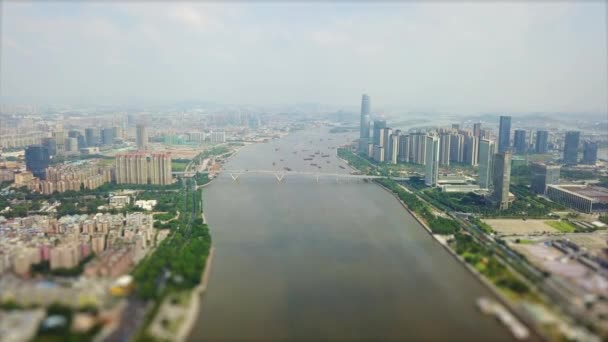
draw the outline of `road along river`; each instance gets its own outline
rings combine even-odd
[[[481,296],[492,297],[491,293],[426,232],[393,196],[376,185],[359,181],[338,181],[334,178],[321,178],[319,182],[310,176],[288,176],[280,183],[271,175],[242,174],[236,183],[227,175],[222,175],[204,190],[204,208],[215,246],[214,265],[198,318],[190,335],[191,341],[208,340],[411,340],[492,341],[512,340],[509,331],[494,319],[479,312],[474,301]],[[335,148],[347,141],[352,134],[330,134],[324,127],[295,133],[279,140],[245,147],[225,165],[225,169],[291,169],[295,171],[350,172],[337,157]]]

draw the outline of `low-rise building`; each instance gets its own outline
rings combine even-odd
[[[608,189],[599,186],[579,185],[547,185],[547,197],[556,202],[578,211],[586,213],[599,212],[604,212],[608,211]]]

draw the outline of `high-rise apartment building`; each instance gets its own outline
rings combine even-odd
[[[382,146],[384,142],[384,137],[380,138],[382,130],[387,127],[386,122],[385,120],[374,120],[373,125],[373,137],[372,142],[374,145],[378,145]]]
[[[50,157],[49,152],[47,148],[41,145],[34,145],[26,147],[25,153],[26,169],[32,173],[36,177],[40,179],[46,179],[46,169],[50,163]]]
[[[544,130],[540,130],[536,132],[535,153],[539,153],[543,154],[548,152],[548,135],[549,135],[548,131]]]
[[[426,156],[425,160],[426,162],[425,183],[427,186],[436,187],[438,178],[439,156],[439,139],[435,136],[425,136],[426,144]]]
[[[440,149],[439,152],[439,164],[443,166],[449,166],[451,148],[450,150],[451,136],[448,134],[442,134],[439,138]]]
[[[479,163],[479,168],[478,173],[479,175],[478,182],[481,188],[486,189],[490,189],[492,185],[492,165],[493,157],[495,153],[495,147],[494,142],[487,139],[481,139],[479,143],[479,157],[478,155]]]
[[[479,138],[472,136],[464,136],[464,163],[473,166],[477,165],[478,160],[479,142]]]
[[[503,152],[494,154],[492,165],[493,170],[492,174],[493,184],[493,190],[491,198],[494,202],[498,204],[499,210],[504,210],[508,208],[509,204],[510,171],[511,171],[511,152]]]
[[[225,143],[226,141],[226,136],[225,131],[215,131],[210,133],[210,139],[212,144],[216,144]]]
[[[399,138],[399,146],[398,157],[399,161],[406,162],[410,162],[410,139],[409,135],[400,135]]]
[[[527,152],[526,131],[522,129],[516,129],[514,132],[513,146],[515,153],[519,154],[523,154]]]
[[[136,152],[116,155],[115,164],[116,183],[121,184],[144,184],[167,185],[172,184],[171,163],[171,157],[169,153],[155,153]]]
[[[585,141],[584,146],[582,163],[585,164],[594,165],[597,163],[598,153],[598,146],[597,142]]]
[[[147,127],[143,124],[138,124],[136,127],[136,140],[137,148],[140,150],[146,150],[148,147],[148,138]]]
[[[450,162],[462,163],[464,160],[464,136],[460,134],[452,134],[450,137]]]
[[[500,153],[505,152],[510,150],[510,142],[511,120],[511,116],[500,116],[499,132],[498,141],[498,152]]]
[[[565,137],[564,152],[563,156],[563,160],[565,164],[574,165],[578,163],[578,149],[580,136],[580,132],[576,131],[567,131]]]
[[[399,157],[400,137],[400,133],[395,133],[397,134],[392,134],[390,137],[391,142],[390,145],[390,160],[387,160],[393,164],[397,164]]]

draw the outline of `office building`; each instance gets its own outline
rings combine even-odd
[[[58,151],[57,150],[57,144],[55,138],[51,138],[48,137],[44,138],[43,138],[41,142],[41,145],[47,148],[50,156],[52,157],[53,156],[57,155]]]
[[[439,154],[439,165],[445,166],[449,166],[451,149],[450,148],[451,136],[448,134],[441,134],[439,140],[440,147]]]
[[[530,165],[531,175],[531,190],[538,194],[545,194],[548,185],[552,185],[559,184],[560,176],[560,165],[547,165],[543,163],[533,163]]]
[[[511,121],[511,116],[500,116],[499,130],[498,143],[498,152],[500,153],[510,151],[510,143]]]
[[[513,148],[515,153],[519,154],[523,154],[527,152],[526,131],[521,129],[517,129],[514,131]]]
[[[366,151],[368,142],[369,144],[370,125],[371,105],[370,98],[367,94],[363,94],[362,97],[360,119],[360,134],[359,151],[362,152]]]
[[[548,152],[548,135],[549,135],[548,131],[544,130],[540,130],[536,132],[535,152],[537,153],[544,154]]]
[[[595,142],[586,141],[584,144],[583,156],[582,163],[585,164],[594,165],[597,163],[598,153],[598,144]]]
[[[92,147],[99,146],[100,140],[100,136],[99,129],[95,128],[86,128],[85,131],[85,139],[87,147]]]
[[[490,189],[492,186],[492,165],[493,157],[495,153],[495,146],[494,142],[487,139],[481,139],[479,143],[479,150],[478,161],[479,159],[478,181],[480,188],[486,189]]]
[[[115,135],[116,130],[113,128],[107,127],[109,128],[103,128],[101,131],[101,144],[105,146],[109,146],[113,144],[116,136]]]
[[[475,123],[473,126],[473,135],[476,137],[481,138],[482,136],[481,123]]]
[[[136,127],[136,140],[137,148],[140,150],[147,150],[148,148],[148,136],[147,127],[143,124],[138,124]]]
[[[509,201],[510,174],[511,168],[511,152],[503,152],[494,154],[492,165],[493,170],[492,175],[493,190],[491,198],[498,206],[500,210],[508,209]]]
[[[426,160],[425,183],[427,186],[434,187],[437,185],[438,176],[439,158],[439,139],[435,136],[426,136],[426,155],[425,162]]]
[[[464,136],[464,163],[473,166],[477,165],[478,160],[479,142],[479,138],[472,136]]]
[[[76,137],[70,137],[67,139],[66,150],[66,151],[72,153],[76,153],[79,151],[79,147],[78,140]]]
[[[46,175],[46,169],[50,163],[50,157],[49,152],[47,148],[41,145],[33,145],[27,147],[25,151],[26,169],[32,173],[34,177],[38,177],[40,179],[45,179]]]
[[[116,155],[115,164],[116,183],[120,184],[144,184],[167,185],[172,184],[171,164],[171,157],[169,153],[154,153],[137,152],[133,153],[121,154]]]
[[[578,149],[580,136],[580,132],[576,131],[567,131],[565,137],[564,151],[563,158],[564,164],[570,165],[574,165],[578,163]]]

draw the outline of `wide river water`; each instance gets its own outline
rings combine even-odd
[[[312,176],[288,176],[280,183],[271,175],[243,174],[235,183],[228,174],[223,174],[204,190],[204,208],[214,242],[215,252],[210,281],[202,302],[199,315],[190,336],[191,341],[208,340],[408,340],[491,341],[512,340],[509,331],[493,318],[480,313],[474,303],[479,296],[491,296],[490,292],[424,230],[390,193],[371,183],[339,180],[334,177],[323,177],[317,182]],[[225,165],[225,169],[271,170],[289,167],[295,171],[350,172],[343,168],[334,148],[352,138],[353,134],[329,134],[326,127],[294,133],[284,138],[245,147]],[[315,156],[313,161],[304,161],[310,154]]]

